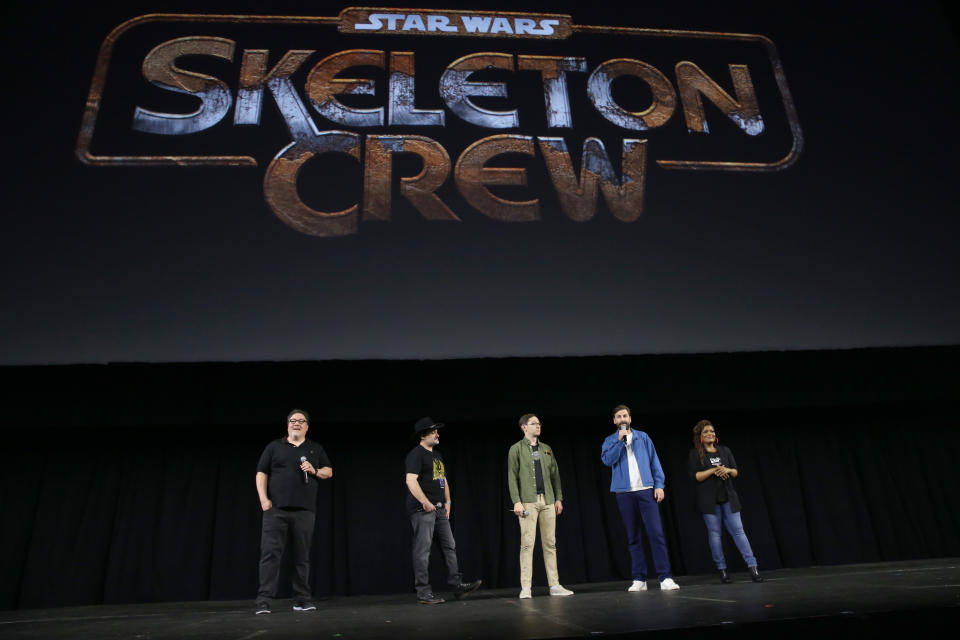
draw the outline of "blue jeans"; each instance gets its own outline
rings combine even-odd
[[[661,581],[672,576],[665,539],[662,528],[658,504],[653,497],[653,489],[616,493],[616,499],[626,530],[631,561],[632,579],[645,581],[647,577],[647,569],[643,546],[644,529],[649,540],[653,560],[658,577]]]
[[[715,505],[714,513],[702,515],[708,531],[708,540],[713,561],[719,570],[727,569],[721,541],[722,532],[721,527],[721,520],[732,537],[737,548],[741,554],[747,567],[755,567],[757,562],[743,528],[739,512],[733,513],[728,502]]]

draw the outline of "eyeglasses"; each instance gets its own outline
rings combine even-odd
[[[308,420],[304,419],[291,419],[287,421],[291,424],[306,424]]]

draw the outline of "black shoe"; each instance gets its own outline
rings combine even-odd
[[[478,589],[483,581],[479,579],[469,583],[461,583],[453,591],[455,598],[458,600],[462,599],[465,595]]]
[[[726,569],[719,569],[721,583],[725,584],[729,584],[733,582],[727,573]]]
[[[759,575],[756,565],[749,568],[751,576],[751,580],[756,583],[764,582],[764,578]]]
[[[436,595],[429,591],[428,593],[418,596],[418,602],[421,604],[438,604],[446,602],[444,599]]]
[[[308,600],[301,601],[294,602],[293,609],[295,611],[314,611],[317,609],[316,605],[312,602]]]
[[[271,613],[271,611],[269,603],[265,601],[258,601],[255,605],[255,614],[258,615],[263,614],[267,614]]]

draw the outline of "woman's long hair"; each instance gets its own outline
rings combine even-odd
[[[696,423],[693,429],[693,442],[695,447],[701,464],[705,464],[705,448],[701,438],[701,431],[707,426],[713,426],[711,422],[708,420],[703,419]]]

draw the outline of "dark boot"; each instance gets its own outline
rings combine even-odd
[[[729,576],[726,569],[719,569],[721,583],[728,584],[732,583],[732,579]]]
[[[465,595],[474,591],[482,584],[482,580],[478,580],[468,583],[462,583],[455,587],[453,591],[455,598],[458,600],[462,599]]]
[[[750,574],[751,576],[751,580],[756,583],[764,582],[764,578],[759,575],[756,565],[751,567],[749,567]]]

